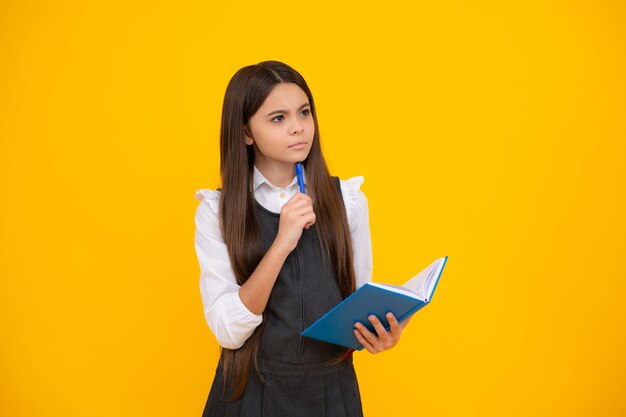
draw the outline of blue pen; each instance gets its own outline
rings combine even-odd
[[[296,165],[296,173],[298,184],[299,184],[300,192],[305,193],[305,187],[303,175],[303,169],[302,164],[303,163],[299,162]]]

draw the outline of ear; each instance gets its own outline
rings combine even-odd
[[[247,126],[244,126],[244,130],[245,140],[246,145],[252,145],[254,141]]]

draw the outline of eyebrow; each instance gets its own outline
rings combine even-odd
[[[269,116],[276,113],[288,113],[288,111],[286,110],[275,110],[265,115],[268,116]],[[300,110],[304,108],[305,107],[311,105],[308,102],[301,105],[298,110]]]

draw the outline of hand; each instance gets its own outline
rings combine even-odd
[[[362,323],[356,322],[354,332],[356,337],[366,350],[373,354],[385,351],[392,348],[398,343],[403,330],[409,322],[412,316],[408,317],[399,323],[392,313],[387,313],[386,317],[390,325],[389,331],[386,331],[379,319],[374,314],[367,317],[374,327],[378,335],[371,333]]]
[[[308,229],[311,225],[315,223],[316,216],[313,210],[313,202],[310,196],[297,191],[295,195],[282,206],[280,214],[279,227],[274,243],[288,252],[291,252],[296,246],[302,234],[304,228]]]

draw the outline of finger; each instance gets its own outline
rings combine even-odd
[[[306,222],[304,226],[304,228],[308,229],[311,225],[315,224],[316,218],[315,214],[313,213],[311,213],[311,214],[305,217],[304,218],[304,219]]]
[[[291,211],[306,208],[311,208],[312,210],[312,205],[307,203],[308,202],[300,200],[298,201],[292,202],[288,202],[284,204],[282,209],[288,212]]]
[[[355,326],[360,332],[363,336],[372,346],[376,347],[379,345],[379,341],[378,337],[371,332],[366,326],[359,322],[358,321],[355,325]]]
[[[354,329],[354,333],[357,339],[366,350],[373,354],[377,353],[376,349],[369,342],[360,332],[358,329]]]
[[[314,212],[312,207],[310,206],[303,206],[305,207],[300,207],[292,210],[291,213],[298,216],[303,216]]]
[[[390,332],[394,338],[395,338],[399,337],[402,330],[402,328],[398,322],[394,314],[390,312],[388,313],[387,313],[386,317],[390,325]]]
[[[307,203],[313,204],[313,200],[311,196],[307,194],[302,193],[298,191],[296,194],[300,197],[298,198],[304,199],[302,200],[309,202]]]
[[[376,349],[369,342],[360,332],[358,329],[354,329],[354,333],[358,341],[362,344],[365,349],[374,354],[377,353]]]
[[[391,341],[391,337],[390,336],[382,324],[379,320],[375,315],[371,315],[367,318],[373,325],[378,335],[378,338],[384,343],[382,344],[386,344]]]
[[[310,211],[308,212],[304,212],[294,215],[294,218],[297,219],[302,220],[306,222],[314,222],[316,218],[316,216],[314,212]]]
[[[315,216],[314,212],[310,209],[306,208],[302,208],[300,209],[291,211],[287,211],[281,214],[292,222],[296,222],[302,226],[304,226],[307,222],[315,220]]]
[[[305,207],[289,208],[282,210],[281,215],[286,216],[295,220],[300,218],[311,213],[314,213],[313,209],[309,206],[310,207],[303,206]]]
[[[312,198],[309,196],[298,191],[298,192],[291,197],[285,204],[287,204],[291,202],[296,202],[301,201],[312,205],[313,203]]]

